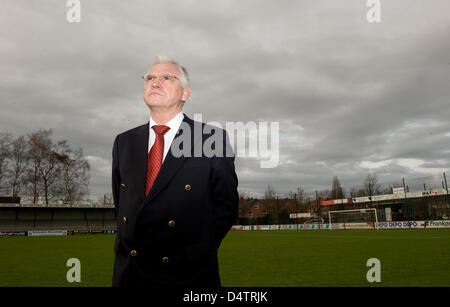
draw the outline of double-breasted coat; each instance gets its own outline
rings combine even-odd
[[[113,147],[112,178],[112,188],[117,220],[117,234],[114,247],[115,257],[113,279],[113,286],[123,286],[164,287],[168,286],[191,287],[220,287],[217,252],[222,240],[237,218],[238,203],[239,199],[237,189],[238,181],[234,165],[234,157],[229,154],[230,146],[226,132],[216,127],[208,133],[193,133],[197,127],[205,128],[205,123],[195,122],[185,115],[181,126],[190,128],[190,134],[187,138],[184,130],[180,128],[171,144],[185,150],[182,156],[175,156],[170,149],[147,197],[145,193],[148,151],[149,123],[127,131],[116,136]],[[212,133],[223,136],[223,144],[214,144],[222,154],[207,155],[203,152],[198,157],[198,148],[211,144]],[[183,136],[185,141],[181,143],[176,140]]]

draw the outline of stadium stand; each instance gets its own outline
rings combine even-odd
[[[17,231],[44,230],[116,230],[116,224],[115,209],[111,207],[82,208],[62,207],[28,207],[9,206],[3,203],[0,207],[0,232]]]

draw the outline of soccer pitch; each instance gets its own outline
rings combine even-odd
[[[219,251],[219,257],[222,285],[231,287],[324,286],[450,286],[450,229],[416,229],[412,230],[358,230],[332,231],[328,230],[278,231],[233,231],[228,233]],[[61,237],[0,237],[0,286],[111,286],[114,255],[113,251],[114,235],[77,235]],[[69,258],[78,258],[81,263],[81,283],[69,283],[66,279],[66,273],[70,268],[65,265]],[[368,283],[366,275],[371,268],[365,265],[370,258],[379,258],[381,283]]]

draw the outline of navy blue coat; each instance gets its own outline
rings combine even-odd
[[[190,155],[175,157],[170,149],[150,191],[145,197],[145,190],[147,167],[149,123],[117,135],[114,141],[112,171],[112,188],[117,217],[117,234],[114,248],[115,256],[113,279],[113,286],[137,287],[164,287],[168,286],[191,287],[220,287],[217,252],[222,240],[237,218],[238,202],[238,181],[234,166],[234,156],[224,156],[231,148],[225,130],[217,129],[211,131],[223,135],[223,144],[218,145],[217,150],[223,149],[222,154],[210,156],[193,157],[195,149],[206,144],[211,148],[211,139],[209,134],[195,135],[191,133],[191,142],[182,143],[184,149],[190,147]],[[187,124],[194,131],[194,121],[184,115],[182,126]],[[171,145],[180,143],[175,141],[185,133],[180,128]],[[196,127],[205,127],[203,123],[195,122]]]

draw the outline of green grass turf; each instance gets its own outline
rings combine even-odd
[[[219,251],[220,272],[223,286],[403,286],[450,286],[450,229],[427,229],[425,230],[360,230],[332,231],[328,230],[314,231],[231,231],[224,240]],[[112,277],[114,235],[78,235],[63,237],[0,237],[0,286],[110,286]],[[81,283],[69,283],[66,279],[66,273],[70,268],[65,266],[68,258],[78,258],[81,263]],[[369,269],[366,265],[368,258],[378,258],[381,263],[381,283],[369,283],[366,278],[366,274]]]

